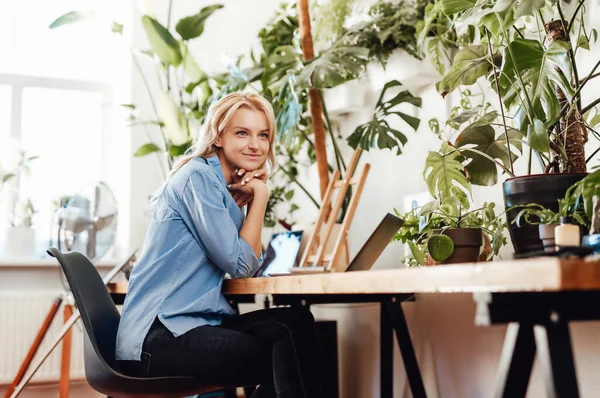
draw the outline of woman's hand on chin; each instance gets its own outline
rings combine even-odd
[[[251,171],[247,171],[243,169],[236,169],[232,175],[232,183],[228,187],[234,200],[239,207],[243,207],[252,202],[254,195],[254,184],[250,187],[246,186],[255,179],[265,184],[267,180],[267,172],[263,169]],[[247,189],[241,189],[245,187]]]

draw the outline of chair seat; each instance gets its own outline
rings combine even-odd
[[[120,372],[115,356],[116,336],[120,318],[119,313],[94,265],[82,254],[75,252],[63,253],[52,247],[47,252],[57,259],[66,276],[84,325],[84,362],[86,379],[93,389],[108,396],[118,398],[165,397],[183,397],[206,393],[222,389],[220,386],[207,385],[191,377],[163,377],[147,378],[131,377]]]

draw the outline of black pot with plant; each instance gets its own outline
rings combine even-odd
[[[467,31],[454,42],[444,41],[444,34],[438,34],[427,44],[427,48],[441,48],[449,54],[455,52],[456,56],[436,87],[442,97],[460,88],[461,94],[475,83],[485,86],[479,94],[483,97],[491,89],[498,97],[497,107],[482,100],[481,104],[471,103],[472,97],[461,100],[462,114],[456,114],[447,122],[470,121],[469,126],[461,132],[454,145],[471,162],[465,166],[474,185],[494,185],[496,181],[490,172],[489,166],[498,167],[511,177],[503,185],[504,196],[511,237],[516,254],[543,249],[537,225],[530,225],[526,222],[517,225],[513,222],[519,210],[511,210],[516,206],[534,203],[557,212],[557,200],[563,197],[568,187],[585,177],[588,163],[598,151],[586,157],[585,145],[588,140],[600,138],[594,127],[600,123],[598,116],[600,99],[590,91],[588,82],[599,76],[600,60],[589,70],[578,64],[574,55],[590,50],[591,44],[597,40],[597,33],[585,25],[586,19],[579,16],[585,9],[583,0],[577,6],[563,12],[564,2],[543,2],[525,10],[521,3],[490,0],[483,9],[478,3],[461,0],[455,2],[436,0],[445,14],[456,24],[468,27]],[[515,158],[516,142],[527,145],[522,152],[527,158],[527,170],[522,177],[517,177],[513,165]],[[425,9],[425,19],[435,16],[435,8]],[[593,95],[589,103],[583,103],[583,94]],[[523,35],[523,26],[535,27]],[[553,20],[542,20],[542,15],[551,15]],[[529,25],[527,19],[538,22]]]

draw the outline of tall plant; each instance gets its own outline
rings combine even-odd
[[[563,10],[565,3],[554,0],[546,2],[488,0],[476,2],[464,0],[436,0],[436,12],[442,11],[449,20],[453,29],[465,31],[461,40],[446,46],[447,54],[454,54],[452,65],[437,85],[438,92],[443,96],[458,89],[478,83],[488,85],[498,96],[499,104],[493,113],[472,113],[465,119],[470,122],[460,134],[457,147],[473,148],[481,140],[492,143],[501,138],[506,143],[499,153],[483,155],[480,147],[463,153],[473,161],[466,168],[472,174],[477,174],[482,167],[482,159],[493,161],[508,173],[514,175],[512,164],[515,160],[513,140],[520,140],[529,147],[528,173],[532,173],[532,162],[535,158],[544,172],[585,172],[587,163],[595,153],[586,158],[584,146],[590,132],[596,139],[600,137],[593,127],[600,122],[597,111],[600,98],[583,105],[581,94],[590,80],[599,75],[596,71],[600,65],[600,57],[591,71],[582,75],[575,56],[580,51],[588,50],[597,37],[597,31],[585,26],[585,0],[580,0],[567,15]],[[439,39],[444,32],[434,32],[433,37]],[[492,180],[484,179],[482,185],[491,185]]]

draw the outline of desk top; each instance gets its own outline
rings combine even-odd
[[[224,294],[375,294],[398,293],[461,292],[516,292],[578,290],[600,290],[600,261],[589,262],[578,259],[570,260],[546,257],[522,260],[500,261],[482,263],[365,271],[303,275],[293,275],[265,278],[231,279],[225,281],[223,290]],[[111,291],[118,293],[126,293],[126,282],[111,285]]]

